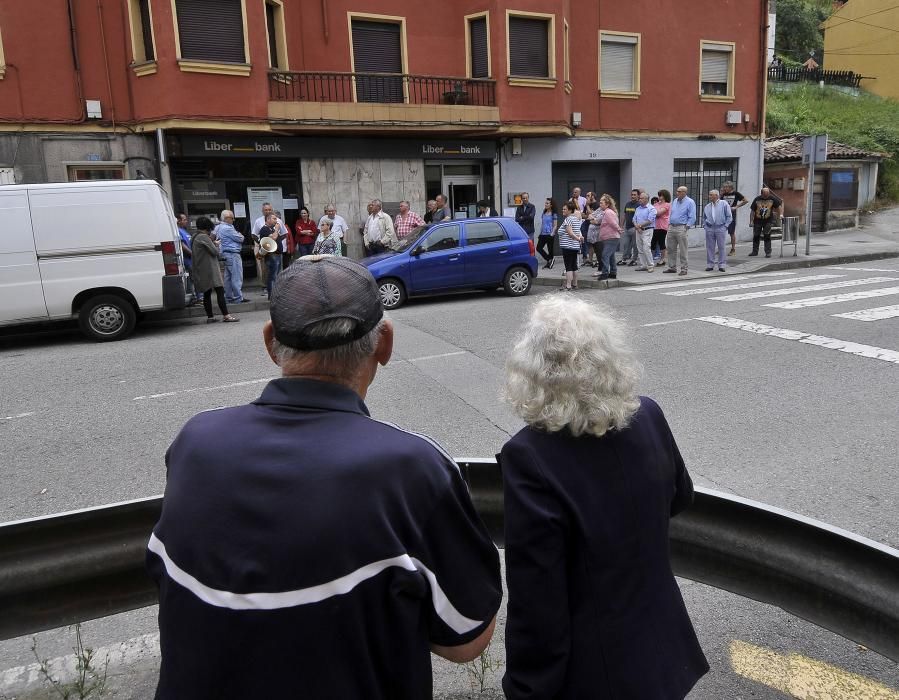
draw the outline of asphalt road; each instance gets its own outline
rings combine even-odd
[[[665,410],[695,483],[771,504],[845,528],[893,547],[899,547],[899,507],[897,418],[899,379],[899,261],[888,261],[698,281],[676,277],[662,284],[604,290],[581,290],[572,293],[611,306],[628,329],[646,370],[640,391],[655,398]],[[145,324],[125,342],[96,345],[67,330],[0,337],[0,480],[0,522],[157,494],[164,489],[163,452],[184,421],[199,410],[251,401],[278,371],[262,350],[261,331],[266,313],[246,313],[238,325],[207,324],[194,320]],[[367,400],[373,415],[434,436],[457,457],[492,456],[522,424],[502,403],[499,390],[505,356],[533,302],[549,289],[536,288],[532,296],[518,299],[480,293],[414,301],[391,314],[397,328],[394,360],[380,372]],[[785,697],[735,673],[735,640],[786,652],[796,652],[899,688],[897,665],[773,608],[685,581],[684,594],[713,669],[690,697]],[[154,632],[150,609],[85,625],[95,644],[110,644]],[[0,671],[32,662],[26,639],[0,643]],[[465,671],[439,665],[436,688],[446,695],[469,688]],[[69,645],[65,631],[39,635],[44,655],[65,654]],[[145,697],[149,669],[134,675],[132,697]]]

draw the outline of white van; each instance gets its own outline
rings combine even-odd
[[[179,235],[168,198],[159,185],[153,180],[132,180],[0,186],[0,326],[77,318],[83,333],[96,341],[120,340],[132,332],[138,316],[143,311],[183,308],[186,303],[184,270]]]

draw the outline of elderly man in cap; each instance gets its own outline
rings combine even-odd
[[[497,551],[473,507],[456,463],[432,440],[370,417],[364,398],[380,367],[390,360],[394,337],[392,323],[384,317],[374,278],[363,266],[346,258],[307,255],[279,274],[263,336],[267,353],[282,371],[251,404],[202,412],[187,423],[166,453],[168,478],[162,513],[148,544],[147,566],[158,584],[161,661],[157,698],[423,698],[432,696],[431,651],[457,663],[475,659],[489,644],[502,594]]]

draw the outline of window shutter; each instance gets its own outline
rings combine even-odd
[[[600,87],[602,91],[619,91],[632,92],[636,90],[635,75],[637,41],[635,37],[624,37],[609,39],[603,37],[601,41],[600,69],[601,73]]]
[[[704,49],[702,52],[702,75],[701,82],[718,83],[727,84],[729,74],[730,52]]]
[[[354,63],[354,72],[402,73],[402,63],[400,29],[400,24],[381,22],[366,22],[353,20],[352,25],[352,32]]]
[[[509,17],[509,26],[510,76],[549,78],[549,60],[548,53],[549,39],[548,34],[549,24],[548,20],[519,17]]]
[[[182,59],[218,62],[247,63],[244,44],[243,19],[240,0],[177,0],[176,5],[181,54]]]
[[[485,78],[489,77],[488,61],[488,47],[487,24],[486,18],[482,17],[469,21],[471,60],[471,78]]]
[[[267,2],[265,4],[267,35],[268,33],[268,45],[270,66],[275,69],[281,68],[278,60],[275,11],[275,7],[271,4]]]
[[[354,73],[395,73],[398,77],[356,76],[356,98],[360,102],[400,103],[404,102],[402,57],[400,25],[395,23],[358,21],[353,20],[352,25]]]

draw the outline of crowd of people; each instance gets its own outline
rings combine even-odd
[[[565,290],[577,289],[577,272],[582,265],[599,269],[591,275],[601,280],[617,279],[617,266],[634,266],[637,271],[653,272],[656,267],[664,267],[663,273],[688,275],[688,231],[697,223],[697,206],[685,186],[679,186],[673,197],[668,189],[659,189],[654,197],[640,187],[633,189],[620,214],[612,195],[589,192],[584,197],[579,187],[574,188],[569,199],[559,208],[554,197],[546,198],[539,222],[539,232],[535,243],[537,254],[544,258],[544,269],[553,269],[556,240],[565,266]],[[736,212],[743,206],[750,204],[750,224],[753,229],[752,257],[758,255],[762,239],[766,257],[771,257],[771,229],[782,210],[783,202],[765,186],[751,204],[728,180],[720,189],[710,189],[708,202],[702,210],[699,222],[706,234],[707,271],[726,271],[726,256],[736,255]],[[727,234],[730,238],[730,250],[726,246]]]

